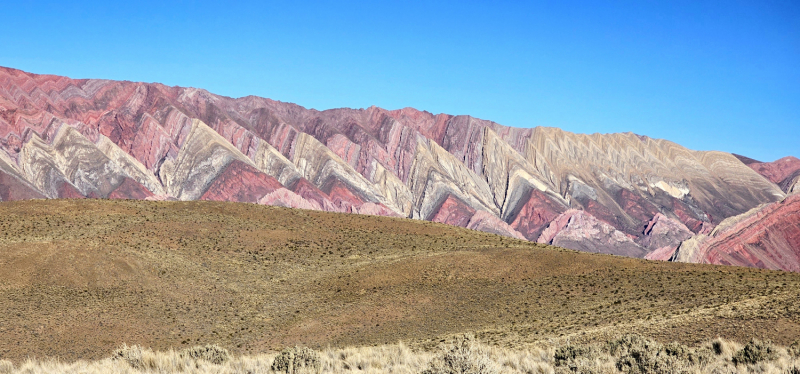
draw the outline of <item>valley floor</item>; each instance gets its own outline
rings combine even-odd
[[[622,356],[605,351],[602,347],[626,334],[639,334],[663,345],[674,341],[696,349],[719,337],[735,348],[755,338],[786,347],[800,338],[800,274],[738,267],[674,263],[577,252],[445,225],[404,219],[300,210],[238,203],[83,200],[34,200],[0,203],[0,361],[0,371],[27,372],[136,372],[128,363],[107,359],[122,344],[153,348],[151,371],[169,373],[181,368],[210,372],[263,372],[269,369],[273,356],[261,354],[295,346],[307,346],[321,352],[321,371],[336,372],[361,369],[376,372],[420,372],[439,354],[439,346],[465,333],[473,333],[494,368],[519,372],[554,372],[556,349],[573,344],[599,346],[589,351],[594,370],[615,368]],[[768,363],[731,367],[734,348],[715,355],[701,368],[692,365],[690,372],[781,372],[797,362],[780,346],[776,358]],[[185,348],[212,342],[230,351],[233,359],[220,366],[174,358]]]

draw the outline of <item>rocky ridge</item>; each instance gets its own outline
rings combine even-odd
[[[9,200],[36,198],[109,198],[237,201],[330,211],[395,216],[429,220],[578,249],[660,259],[689,235],[707,233],[723,220],[765,204],[784,200],[785,192],[730,153],[691,151],[674,143],[632,134],[574,134],[555,128],[516,129],[472,117],[430,113],[409,108],[389,111],[380,108],[315,110],[259,97],[227,98],[199,89],[120,81],[76,79],[0,68],[0,199]]]
[[[777,203],[765,204],[740,215],[727,218],[708,234],[699,234],[682,242],[672,256],[673,261],[745,266],[793,271],[800,271],[800,194],[794,194]]]
[[[790,194],[800,192],[800,159],[792,156],[785,157],[772,162],[762,162],[736,155],[736,156],[755,171],[780,187],[785,193]]]

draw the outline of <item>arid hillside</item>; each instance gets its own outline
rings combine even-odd
[[[523,347],[534,342],[570,339],[573,343],[603,341],[626,332],[636,332],[663,342],[677,340],[691,345],[717,336],[743,342],[755,337],[786,345],[797,339],[800,331],[800,274],[726,266],[672,263],[577,252],[457,227],[415,220],[303,210],[227,202],[156,202],[125,200],[33,200],[0,203],[0,359],[20,360],[30,356],[91,359],[105,357],[124,342],[163,350],[215,342],[237,354],[259,353],[299,344],[316,348],[392,344],[401,340],[413,347],[435,347],[443,337],[473,331],[480,340],[494,346]]]

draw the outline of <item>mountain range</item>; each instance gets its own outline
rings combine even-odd
[[[513,128],[472,117],[430,113],[413,109],[387,110],[379,108],[315,110],[255,96],[233,99],[194,88],[171,87],[160,84],[37,75],[10,68],[0,68],[0,197],[3,201],[44,198],[83,198],[234,201],[307,209],[422,219],[584,251],[665,260],[740,265],[800,272],[800,160],[791,156],[768,164],[727,152],[690,150],[673,142],[630,133],[584,135],[547,127]]]

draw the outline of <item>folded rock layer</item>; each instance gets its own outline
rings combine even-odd
[[[721,223],[709,235],[699,234],[681,243],[672,257],[674,261],[745,266],[793,271],[800,271],[800,194],[794,194],[780,202],[763,205],[741,215],[728,218]]]
[[[692,151],[674,143],[632,134],[575,134],[555,128],[512,128],[472,117],[430,113],[410,108],[389,111],[381,108],[316,110],[255,96],[233,99],[198,89],[134,82],[84,79],[32,74],[9,68],[0,68],[0,198],[6,200],[73,197],[236,201],[332,211],[395,216],[431,220],[519,238],[544,241],[574,249],[649,258],[666,258],[691,234],[706,234],[724,219],[785,198],[784,190],[729,153]]]

